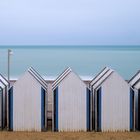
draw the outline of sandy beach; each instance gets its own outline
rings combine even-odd
[[[91,132],[81,132],[77,133],[67,132],[60,133],[46,132],[40,132],[42,133],[36,132],[6,132],[2,131],[4,132],[0,132],[0,140],[86,140],[84,139],[91,140],[123,140],[140,140],[140,133],[138,132],[128,132],[120,133],[122,132],[112,133],[105,133],[97,132],[99,133]]]

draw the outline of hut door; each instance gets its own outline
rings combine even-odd
[[[138,91],[138,130],[140,130],[140,88]]]
[[[101,131],[101,88],[99,88],[97,92],[97,131]]]
[[[13,87],[11,87],[9,91],[9,129],[12,130],[13,130]]]
[[[90,91],[87,87],[87,94],[86,92],[87,96],[86,99],[87,97],[87,131],[90,131]]]
[[[58,89],[57,87],[54,91],[54,131],[58,131]]]
[[[131,88],[130,95],[130,131],[133,131],[134,129],[134,92]]]
[[[42,87],[41,89],[41,126],[42,132],[45,128],[45,91]]]

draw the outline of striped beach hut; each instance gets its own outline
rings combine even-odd
[[[92,91],[93,101],[93,109],[94,111],[92,112],[94,117],[93,118],[93,126],[94,124],[93,129],[95,129],[95,131],[101,131],[105,132],[110,131],[116,132],[114,131],[129,131],[134,129],[134,94],[133,90],[128,84],[118,73],[113,70],[106,67],[91,81],[90,86]]]
[[[90,128],[90,91],[87,87],[85,83],[79,78],[79,76],[72,71],[71,68],[67,68],[63,73],[59,75],[52,85],[53,95],[53,130],[56,131],[88,131]]]
[[[132,87],[134,89],[135,95],[135,126],[136,130],[139,130],[140,132],[140,69],[128,82]]]
[[[0,74],[0,109],[1,107],[0,112],[0,128],[2,129],[6,127],[7,123],[7,96],[9,85],[9,83],[4,76]]]
[[[43,131],[46,129],[47,125],[47,116],[46,111],[47,113],[47,107],[45,103],[47,102],[47,84],[45,80],[39,75],[37,71],[36,71],[31,67],[26,71],[24,75],[20,77],[10,89],[9,92],[9,130],[18,131]]]

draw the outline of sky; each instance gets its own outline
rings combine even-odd
[[[140,0],[0,0],[0,45],[140,45]]]

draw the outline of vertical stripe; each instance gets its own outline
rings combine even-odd
[[[133,129],[133,110],[134,112],[133,107],[133,100],[134,96],[134,92],[130,87],[130,131],[134,130]]]
[[[45,91],[41,86],[41,130],[44,130],[45,128]]]
[[[2,101],[1,99],[2,107],[2,116],[1,120],[2,124],[2,130],[4,127],[4,119],[3,121],[4,115],[4,114],[3,110],[4,112],[3,105],[4,107],[3,98],[4,94],[3,96],[3,89],[2,91]]]
[[[86,107],[86,116],[87,120],[86,118],[87,131],[90,131],[90,91],[87,87],[86,96],[86,104],[87,102]]]
[[[3,90],[0,86],[0,97],[1,101],[0,99],[0,104],[1,110],[0,108],[1,113],[0,111],[1,116],[0,117],[1,117],[0,120],[1,124],[0,125],[1,130],[3,127],[3,122],[2,124],[3,120],[3,101],[2,103],[3,98],[2,93],[3,95]]]
[[[9,129],[12,130],[13,130],[13,87],[11,87],[9,91]]]
[[[101,95],[101,86],[98,90],[97,94],[98,98],[97,107],[98,105],[98,131],[101,131],[101,107],[102,103],[101,100],[102,102]]]
[[[138,98],[137,96],[138,100],[138,104],[137,107],[138,107],[137,112],[138,110],[138,117],[137,115],[138,119],[138,129],[140,132],[140,88],[138,91]]]
[[[54,122],[55,123],[54,126],[54,131],[58,131],[58,87],[57,87],[54,92],[54,116],[55,114],[54,119],[55,119]]]

